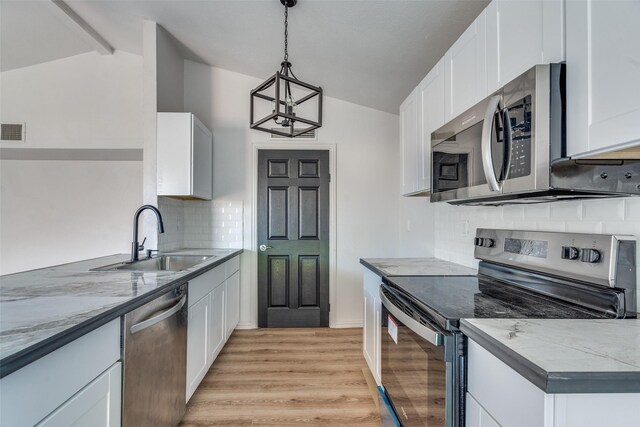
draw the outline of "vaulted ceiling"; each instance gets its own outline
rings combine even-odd
[[[327,95],[396,114],[401,102],[487,4],[489,0],[300,0],[289,12],[289,58],[299,79],[322,86]],[[66,3],[116,49],[142,54],[141,21],[147,19],[158,22],[186,47],[193,57],[204,63],[260,78],[266,78],[278,69],[283,53],[283,7],[278,0],[167,0],[157,1],[73,0]],[[80,40],[49,10],[48,0],[25,1],[1,0],[0,5],[0,64],[4,70],[26,66],[92,50],[90,46]]]

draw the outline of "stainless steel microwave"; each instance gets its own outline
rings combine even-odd
[[[445,201],[454,204],[494,205],[543,202],[569,198],[593,198],[640,195],[640,159],[601,159],[583,160],[566,158],[565,91],[565,64],[547,64],[535,66],[476,105],[452,120],[431,134],[431,202]]]

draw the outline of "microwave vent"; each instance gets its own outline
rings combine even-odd
[[[3,142],[25,142],[25,123],[1,123],[0,140]]]

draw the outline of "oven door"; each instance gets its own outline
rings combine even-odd
[[[382,301],[381,332],[381,378],[383,389],[398,419],[403,426],[443,427],[456,425],[453,410],[454,401],[452,368],[445,358],[445,343],[448,337],[447,333],[438,330],[434,327],[426,325],[405,313],[415,311],[410,302],[390,288],[383,286],[380,291]]]

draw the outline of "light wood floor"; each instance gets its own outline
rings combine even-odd
[[[362,353],[362,329],[326,329],[264,329],[235,331],[188,404],[186,414],[180,426],[241,425],[269,425],[273,426],[310,424],[338,426],[342,425],[379,426],[379,416],[362,370],[366,365]]]

